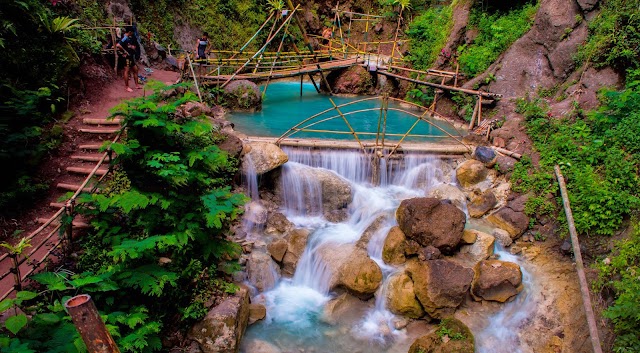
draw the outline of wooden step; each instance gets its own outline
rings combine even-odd
[[[120,125],[123,119],[121,118],[108,119],[100,118],[84,118],[82,123],[89,125]]]
[[[85,167],[71,166],[66,168],[67,171],[71,173],[81,174],[88,175],[92,172],[95,167],[96,166],[90,167]],[[108,169],[109,168],[101,168],[103,167],[97,169],[94,175],[101,176],[107,173]]]
[[[63,190],[71,191],[75,192],[80,186],[80,184],[79,184],[60,183],[56,185],[57,188]],[[83,192],[91,192],[91,187],[85,187],[83,190]]]
[[[97,128],[80,128],[79,131],[84,133],[97,134],[111,134],[116,133],[121,129],[119,128],[101,128],[95,127]]]
[[[90,226],[85,220],[81,220],[77,219],[72,222],[74,228],[89,228]],[[39,224],[43,224],[47,222],[50,218],[38,218],[37,221]],[[56,225],[59,223],[55,221],[51,224]]]
[[[69,158],[76,160],[93,162],[97,162],[101,160],[104,154],[102,153],[89,153],[85,154],[81,154],[73,155]]]
[[[53,208],[58,209],[62,208],[66,206],[66,203],[58,202],[53,202],[48,205]]]
[[[79,149],[90,150],[98,150],[104,145],[101,143],[95,143],[93,144],[87,144],[79,145],[78,147]]]

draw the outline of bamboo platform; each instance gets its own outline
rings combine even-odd
[[[404,141],[400,148],[403,151],[429,154],[448,155],[462,155],[470,152],[470,148],[455,141],[429,142],[408,142]],[[326,149],[361,150],[360,144],[354,140],[335,140],[304,138],[288,138],[280,141],[280,146],[301,147],[309,148]],[[243,139],[246,142],[261,142],[274,143],[279,139],[275,137],[268,137],[248,136]],[[363,147],[368,148],[375,149],[376,145],[374,141],[363,141]],[[389,141],[383,147],[390,149],[394,148],[398,142]],[[378,149],[382,146],[377,146]]]
[[[325,62],[306,64],[298,68],[292,69],[279,70],[271,72],[263,72],[239,74],[234,76],[232,75],[205,75],[200,78],[204,80],[216,82],[225,82],[230,79],[237,80],[245,80],[256,81],[271,80],[294,77],[302,75],[314,74],[319,72],[328,71],[346,68],[361,64],[363,59],[355,58],[349,58],[351,59],[335,60]]]

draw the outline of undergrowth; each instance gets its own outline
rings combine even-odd
[[[91,219],[92,231],[77,241],[78,256],[77,263],[32,276],[37,285],[32,290],[18,293],[18,298],[0,301],[0,311],[12,310],[14,315],[4,323],[5,330],[0,336],[0,345],[5,352],[82,352],[86,350],[62,305],[69,297],[81,292],[90,294],[122,352],[147,352],[160,350],[167,332],[182,329],[204,316],[214,299],[235,291],[236,287],[230,283],[230,274],[239,268],[236,260],[241,248],[228,239],[229,224],[237,218],[247,197],[230,192],[231,177],[236,173],[238,163],[215,145],[222,139],[204,117],[187,118],[179,114],[178,107],[196,99],[192,92],[162,101],[163,92],[172,88],[153,83],[154,94],[145,98],[136,98],[116,108],[114,115],[121,116],[128,127],[126,140],[110,145],[117,155],[115,162],[118,170],[108,185],[98,194],[83,194],[78,200],[78,211]]]
[[[445,45],[452,25],[452,10],[451,6],[439,6],[429,8],[419,16],[415,17],[406,33],[411,40],[411,46],[409,59],[415,68],[421,70],[430,69],[437,59]]]
[[[627,69],[640,67],[640,8],[637,1],[617,0],[600,1],[601,12],[589,23],[589,36],[585,45],[580,46],[577,57],[578,61],[592,63],[596,67],[612,66],[622,71]]]
[[[478,30],[478,35],[471,44],[466,44],[458,48],[458,52],[459,56],[458,60],[462,71],[471,77],[475,76],[484,71],[514,42],[527,32],[533,23],[534,18],[538,8],[538,4],[526,4],[521,7],[513,9],[507,12],[500,12],[490,13],[483,11],[480,7],[476,6],[471,11],[469,22],[469,27]]]

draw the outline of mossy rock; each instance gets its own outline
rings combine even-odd
[[[474,336],[468,327],[458,319],[452,318],[448,318],[442,320],[434,332],[417,339],[411,346],[408,353],[474,353],[475,349]]]

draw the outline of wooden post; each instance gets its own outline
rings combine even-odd
[[[118,353],[120,352],[115,342],[109,333],[97,310],[90,296],[86,294],[81,294],[66,301],[64,305],[68,312],[75,326],[87,347],[89,352],[94,353]]]
[[[469,126],[469,130],[471,130],[474,126],[476,116],[478,108],[478,104],[476,103],[474,106],[474,108],[470,122]]]
[[[314,79],[312,73],[309,72],[308,75],[310,79],[313,84],[315,89],[316,89],[317,93],[320,93],[321,92]]]
[[[116,40],[117,40],[115,31],[116,25],[116,21],[114,16],[113,19],[113,26],[114,26],[110,31],[112,38],[112,44],[114,52],[114,71],[117,77],[118,71],[118,55],[116,45]]]
[[[321,76],[322,79],[325,84],[326,85],[330,95],[333,96],[333,93],[328,81],[325,76],[319,64],[317,64],[317,67]]]
[[[71,253],[72,245],[73,218],[74,206],[74,199],[70,199],[65,205],[65,213],[70,221],[66,226],[65,235],[66,246],[65,247],[65,253],[68,257]]]
[[[567,220],[574,255],[576,262],[576,268],[578,275],[585,313],[587,317],[591,341],[594,353],[602,353],[600,341],[589,292],[589,286],[587,282],[577,234],[571,209],[565,182],[559,166],[555,164],[555,172],[560,188],[565,213]]]
[[[482,97],[480,94],[478,97],[478,127],[481,123],[482,115]]]
[[[14,280],[14,288],[17,292],[22,290],[21,277],[18,258],[19,255],[14,253],[9,253],[9,257],[11,258],[12,263],[12,267],[9,271],[13,274]]]

